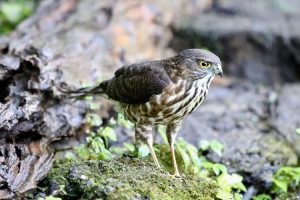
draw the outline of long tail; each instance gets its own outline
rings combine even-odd
[[[71,90],[66,87],[66,85],[62,85],[59,87],[58,88],[59,91],[68,95],[69,98],[83,99],[84,98],[87,96],[92,95],[103,94],[104,92],[103,87],[102,89],[102,84],[98,84],[100,85],[90,87],[80,88],[75,90]]]

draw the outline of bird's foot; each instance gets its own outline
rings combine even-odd
[[[174,172],[172,175],[173,178],[180,178],[181,176],[179,172],[177,171],[178,172]]]
[[[158,158],[154,159],[154,163],[157,168],[161,169],[160,165],[157,159]]]

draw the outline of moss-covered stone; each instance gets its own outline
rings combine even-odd
[[[108,161],[69,161],[62,163],[56,163],[44,181],[41,183],[40,188],[47,187],[45,194],[60,197],[63,199],[165,199],[196,199],[209,200],[217,199],[216,196],[220,190],[212,180],[192,176],[188,176],[180,178],[174,178],[167,172],[157,168],[150,163],[138,159],[126,158],[121,158],[123,159]]]

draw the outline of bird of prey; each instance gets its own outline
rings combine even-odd
[[[215,75],[223,76],[220,58],[209,51],[201,49],[186,49],[172,57],[160,60],[143,62],[122,67],[115,72],[114,77],[101,83],[95,87],[83,88],[70,92],[80,95],[95,94],[102,94],[115,101],[119,102],[126,118],[135,124],[135,137],[147,144],[153,159],[157,167],[160,167],[159,163],[153,148],[153,139],[152,132],[154,126],[163,125],[167,127],[166,131],[171,153],[171,157],[175,176],[180,176],[177,166],[174,149],[175,140],[183,118],[192,112],[202,103],[206,96],[211,82]]]

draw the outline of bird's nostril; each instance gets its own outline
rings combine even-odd
[[[220,76],[221,78],[223,75],[223,71],[221,66],[219,65],[218,64],[215,68],[214,74],[215,72],[215,74]]]
[[[220,75],[218,76],[223,77],[223,72],[221,71],[216,75]]]

